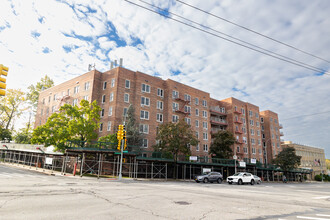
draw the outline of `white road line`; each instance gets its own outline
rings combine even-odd
[[[326,199],[330,198],[330,196],[323,196],[319,197],[313,197],[313,199]]]
[[[297,216],[297,218],[303,219],[318,220],[329,220],[329,218],[321,218],[311,217],[301,216]]]
[[[317,216],[326,217],[330,217],[330,215],[322,214],[316,214]]]

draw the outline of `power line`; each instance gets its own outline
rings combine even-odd
[[[315,71],[319,71],[324,73],[326,74],[330,74],[330,72],[327,71],[323,69],[307,64],[302,62],[280,54],[274,52],[263,48],[256,45],[252,44],[248,42],[224,33],[209,27],[193,21],[182,16],[176,14],[167,10],[163,9],[159,7],[149,3],[142,0],[138,0],[141,2],[157,9],[165,12],[171,15],[173,15],[180,18],[190,22],[194,24],[196,24],[202,27],[213,31],[220,34],[238,41],[253,47],[260,49],[269,53],[274,54],[285,59],[290,60],[297,63],[307,66],[314,69]]]
[[[180,0],[175,0],[178,2],[185,5],[212,16],[224,21],[241,28],[251,32],[258,35],[266,38],[275,42],[291,48],[296,50],[300,52],[308,55],[313,57],[324,61],[330,63],[330,61],[327,60],[318,56],[317,56],[305,51],[293,46],[268,36],[258,32],[246,27],[233,22],[228,20],[224,18],[211,13],[201,9],[197,7],[184,2]]]
[[[330,111],[325,111],[327,112],[312,113],[314,114],[303,115],[291,117],[289,118],[281,119],[281,121],[286,120],[297,118],[309,116],[320,115],[321,114],[330,113]]]
[[[209,34],[211,35],[225,40],[238,45],[249,49],[263,54],[277,59],[285,62],[290,63],[294,65],[302,67],[306,69],[312,70],[313,72],[318,70],[313,67],[312,68],[307,66],[309,64],[301,64],[276,56],[273,55],[259,50],[245,45],[234,41],[224,37],[220,36],[216,34],[202,29],[192,25],[168,16],[138,4],[130,1],[128,0],[123,0],[129,3],[144,9],[162,16],[175,21],[177,22],[193,28]],[[325,71],[322,73],[330,75],[330,73],[326,71]]]

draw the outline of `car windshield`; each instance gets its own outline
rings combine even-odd
[[[244,174],[242,173],[237,173],[232,176],[242,176]]]
[[[211,173],[209,172],[204,172],[203,175],[207,175]]]

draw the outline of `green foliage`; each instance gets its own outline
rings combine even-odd
[[[231,146],[235,143],[235,139],[233,134],[229,131],[225,130],[226,131],[220,131],[213,135],[212,134],[213,139],[210,149],[210,154],[214,154],[216,158],[221,158],[228,159],[232,157],[233,156],[233,152],[231,148]]]
[[[101,142],[105,142],[112,143],[117,145],[118,144],[118,140],[116,134],[110,134],[105,136],[99,137],[98,141]]]
[[[136,123],[135,114],[135,110],[132,104],[130,106],[127,111],[126,124],[125,123],[126,131],[127,144],[132,146],[136,146],[140,147],[142,144],[143,135],[140,133],[138,124]]]
[[[53,86],[54,85],[54,81],[48,77],[46,74],[44,78],[41,78],[40,82],[36,82],[38,83],[35,85],[30,85],[28,88],[27,99],[32,106],[33,111],[35,112],[37,109],[38,101],[40,92]]]
[[[31,132],[28,132],[26,129],[22,129],[18,132],[17,132],[14,138],[14,139],[16,143],[25,144],[31,144],[31,140],[32,136]]]
[[[314,179],[316,180],[314,181],[322,181],[322,176],[320,175],[315,175]]]
[[[159,144],[153,147],[156,151],[165,152],[171,153],[176,164],[178,155],[190,155],[190,150],[188,146],[191,145],[197,145],[198,141],[194,134],[194,133],[190,126],[183,120],[181,120],[177,123],[169,123],[163,124],[159,126],[159,130],[156,138],[159,142]]]
[[[81,143],[92,140],[97,138],[97,133],[95,132],[99,127],[99,123],[100,117],[99,113],[101,110],[96,101],[90,104],[87,100],[82,100],[79,107],[66,104],[61,107],[58,113],[54,113],[50,116],[45,124],[36,128],[33,132],[33,136],[31,140],[32,143],[36,143],[43,144],[46,146],[54,145],[57,150],[64,150],[66,146],[65,147],[66,140],[77,140],[81,141]]]
[[[14,120],[19,118],[25,109],[24,104],[26,100],[24,95],[25,93],[20,90],[11,89],[7,89],[6,96],[0,98],[0,126],[1,126],[5,129],[9,129],[13,130],[13,128]]]
[[[298,167],[300,164],[301,156],[297,156],[293,147],[285,147],[276,157],[273,161],[274,164],[278,166],[283,170],[285,171],[289,171],[293,169]]]
[[[4,129],[1,125],[0,127],[0,140],[6,140],[11,141],[12,139],[12,135],[10,130],[8,129]]]

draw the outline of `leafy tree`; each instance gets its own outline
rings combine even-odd
[[[285,147],[276,157],[273,161],[273,165],[274,164],[278,166],[283,170],[285,171],[289,171],[293,169],[298,167],[300,164],[301,156],[297,156],[294,148],[292,147]]]
[[[96,101],[90,104],[87,100],[83,100],[80,102],[80,106],[72,106],[68,104],[63,105],[59,110],[59,113],[54,113],[50,116],[45,124],[36,128],[33,132],[32,143],[37,143],[44,144],[47,146],[54,145],[57,150],[64,150],[66,146],[65,144],[67,140],[76,140],[81,141],[82,144],[87,141],[90,141],[97,138],[97,133],[95,132],[99,127],[100,114],[101,108],[98,106]]]
[[[54,81],[48,77],[46,74],[44,78],[41,78],[40,82],[36,82],[38,83],[35,85],[30,85],[28,88],[29,92],[27,94],[27,99],[30,103],[32,105],[32,109],[34,113],[36,112],[38,103],[39,95],[41,91],[49,88],[53,86],[54,86]]]
[[[11,141],[12,139],[12,135],[10,130],[8,129],[4,129],[0,124],[0,140],[6,140]]]
[[[213,135],[212,135],[214,138],[211,144],[210,151],[209,153],[215,155],[215,157],[220,158],[228,159],[232,157],[233,153],[231,146],[235,143],[235,139],[233,134],[229,131],[225,130],[226,131],[220,131]]]
[[[7,89],[7,91],[6,96],[0,98],[0,125],[5,129],[13,129],[14,120],[20,117],[22,113],[25,109],[24,105],[26,101],[24,94],[25,93],[20,90],[10,89]]]
[[[140,147],[142,144],[143,135],[141,134],[139,130],[139,126],[136,122],[135,115],[135,110],[133,106],[134,105],[130,105],[127,111],[127,116],[125,122],[126,132],[127,144],[129,145],[136,146]]]
[[[25,144],[29,144],[31,143],[32,133],[25,129],[20,129],[20,131],[16,133],[15,137],[14,138],[14,139],[16,143]]]
[[[100,137],[99,137],[98,141],[101,142],[105,142],[110,143],[117,146],[118,143],[117,136],[116,134],[108,134],[108,135]]]
[[[330,159],[326,159],[326,167],[329,171],[330,169]]]
[[[167,123],[160,125],[156,139],[159,141],[159,145],[154,146],[155,150],[165,153],[171,153],[173,157],[176,166],[179,155],[190,155],[190,150],[189,145],[197,145],[198,141],[194,134],[194,133],[190,126],[183,120],[181,120],[177,123]],[[176,172],[176,169],[173,170]],[[175,176],[176,178],[176,173]]]

